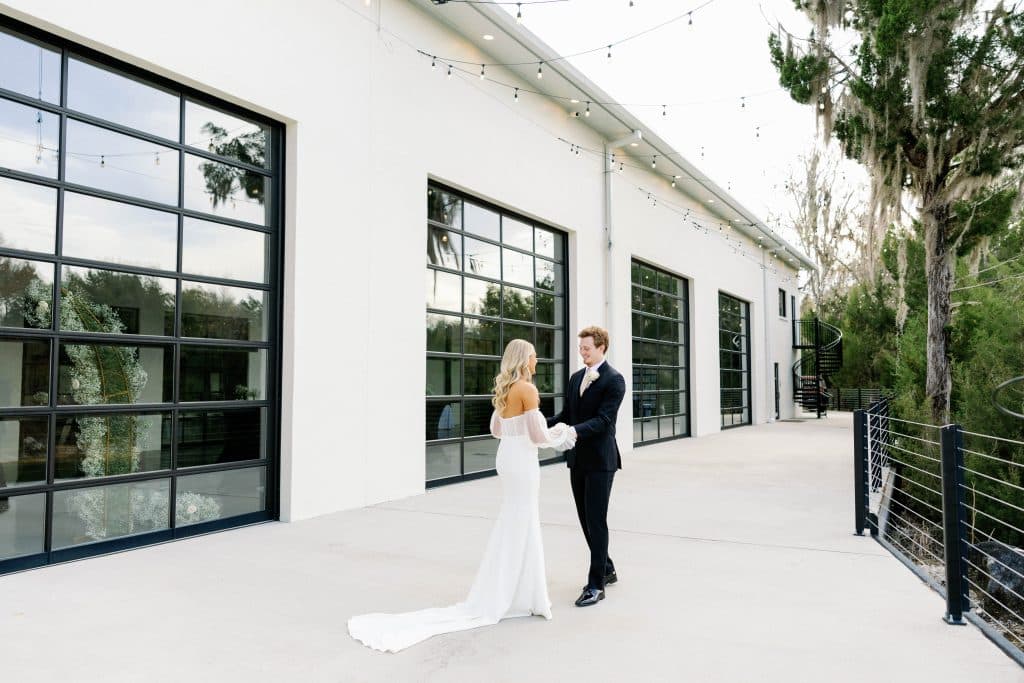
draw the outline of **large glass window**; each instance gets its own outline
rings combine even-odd
[[[495,471],[496,443],[489,434],[491,391],[505,345],[512,339],[523,338],[535,345],[538,358],[536,384],[541,396],[541,409],[547,416],[562,408],[567,377],[565,235],[432,183],[427,188],[426,349],[426,477],[429,486]],[[554,451],[541,450],[542,461],[560,459]]]
[[[281,128],[259,117],[4,19],[0,24],[0,572],[271,518],[276,514],[279,339]]]
[[[719,292],[719,315],[721,424],[722,428],[751,424],[751,392],[749,303]]]
[[[686,280],[634,260],[631,266],[633,383],[633,445],[689,436],[690,432],[689,416],[688,349],[688,289]]]

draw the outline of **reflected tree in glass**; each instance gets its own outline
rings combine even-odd
[[[225,202],[234,194],[236,186],[240,188],[248,198],[255,200],[263,206],[265,198],[264,176],[248,172],[243,169],[214,162],[203,162],[201,168],[210,197],[214,208]],[[229,138],[229,131],[210,121],[202,126],[202,132],[209,136],[209,151],[219,155],[234,158],[257,167],[265,167],[266,145],[266,136],[262,130],[252,131]]]
[[[0,325],[45,329],[51,326],[51,309],[52,287],[41,279],[32,264],[18,259],[0,258]]]

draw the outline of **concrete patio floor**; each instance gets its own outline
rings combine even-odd
[[[541,514],[554,619],[513,619],[487,628],[436,637],[396,655],[374,652],[347,637],[348,616],[371,611],[402,611],[454,603],[465,596],[496,511],[499,486],[494,477],[442,488],[415,497],[291,524],[266,524],[124,553],[0,577],[0,673],[12,681],[570,681],[1023,681],[1024,672],[974,628],[944,625],[942,600],[871,538],[853,536],[850,415],[838,415],[822,421],[781,422],[636,449],[615,481],[610,515],[611,549],[621,579],[599,606],[580,610],[572,605],[586,574],[586,547],[576,521],[564,466],[543,468]]]

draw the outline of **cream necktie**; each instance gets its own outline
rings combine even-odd
[[[589,386],[592,382],[589,368],[588,368],[581,383],[580,392],[581,397],[585,391]]]

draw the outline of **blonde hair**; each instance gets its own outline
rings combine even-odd
[[[531,375],[529,367],[530,358],[535,352],[533,344],[521,339],[514,339],[507,344],[500,365],[500,371],[494,381],[492,404],[499,414],[503,412],[507,404],[508,395],[513,385],[520,380],[530,381]]]

